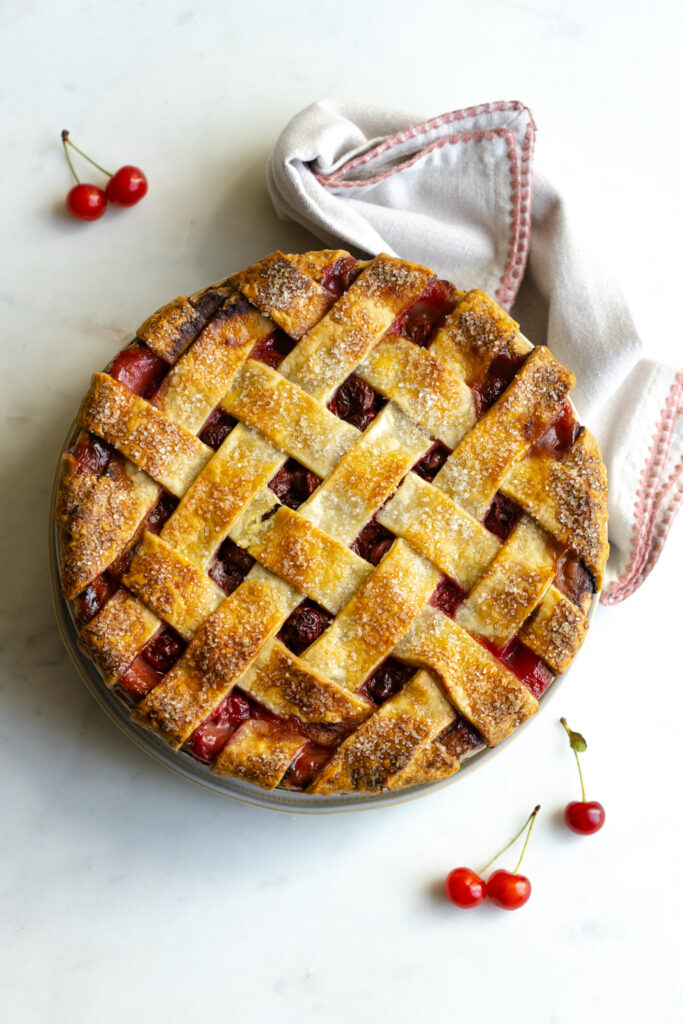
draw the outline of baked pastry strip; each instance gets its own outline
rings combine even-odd
[[[152,400],[152,404],[160,408],[169,419],[180,424],[192,433],[199,431],[226,391],[232,379],[256,343],[274,331],[274,324],[262,316],[237,292],[232,290],[192,346],[179,360],[164,380],[159,391]]]
[[[187,430],[166,418],[160,411],[107,374],[96,373],[93,377],[92,385],[82,404],[77,418],[79,425],[100,436],[177,497],[181,497],[197,475],[213,455],[213,451]]]
[[[519,325],[487,294],[478,290],[471,290],[461,298],[434,337],[429,347],[430,353],[452,369],[468,384],[484,375],[495,358],[519,336]]]
[[[365,269],[325,316],[306,334],[280,365],[280,372],[322,402],[327,403],[336,389],[365,357],[394,321],[424,290],[434,276],[431,270],[380,253]]]
[[[253,305],[285,331],[289,336],[298,340],[322,318],[334,301],[333,296],[328,293],[309,275],[301,271],[295,263],[281,252],[277,251],[230,278],[231,283],[245,295]]]
[[[301,594],[288,584],[256,564],[233,593],[229,595],[201,627],[175,665],[135,708],[133,715],[142,724],[158,732],[174,747],[180,747],[191,734],[215,709],[301,600]]]
[[[304,274],[319,284],[323,282],[325,271],[340,259],[345,260],[353,259],[347,250],[334,250],[328,249],[299,254],[286,254],[286,259],[293,264]],[[369,261],[354,260],[358,273],[367,265]]]
[[[207,570],[219,546],[227,535],[229,530],[251,501],[264,487],[286,460],[286,455],[250,427],[238,424],[225,439],[204,470],[198,475],[161,531],[161,537],[172,547],[199,568]]]
[[[413,782],[432,781],[427,773],[428,759],[423,760],[420,774],[420,761],[425,751],[436,737],[453,722],[456,716],[452,707],[428,672],[421,671],[408,681],[399,693],[389,699],[349,737],[345,740],[322,770],[308,791],[317,794],[327,794],[350,789],[358,791],[378,791],[388,786],[391,779],[406,771],[411,773]],[[451,775],[458,767],[457,760],[451,759]],[[438,777],[444,777],[440,769]]]
[[[61,579],[65,596],[70,599],[75,597],[119,556],[135,536],[141,524],[158,499],[161,489],[146,473],[118,455],[114,455],[82,504],[71,513],[61,540]]]
[[[552,585],[545,594],[536,611],[524,624],[519,632],[519,639],[550,666],[558,674],[564,671],[572,661],[582,644],[588,629],[588,623],[582,611]]]
[[[354,372],[379,392],[388,397],[431,434],[450,448],[454,448],[475,423],[476,416],[472,392],[459,376],[429,351],[402,337],[388,335],[373,348]]]
[[[443,492],[414,473],[408,473],[395,494],[377,515],[377,521],[397,535],[408,541],[464,590],[469,591],[501,549],[501,542]]]
[[[431,596],[441,575],[438,570],[403,541],[397,539],[369,578],[326,630],[303,654],[303,660],[331,680],[352,690],[357,688],[392,650]]]
[[[335,614],[343,608],[373,572],[372,565],[310,522],[297,512],[278,503],[273,492],[267,489],[249,506],[229,533],[230,538],[268,569]]]
[[[606,499],[601,491],[593,488],[590,479],[576,472],[561,461],[557,461],[542,453],[528,455],[512,468],[500,488],[503,494],[512,499],[539,522],[549,533],[579,556],[595,578],[597,589],[601,587],[608,552]]]
[[[238,686],[274,714],[286,718],[295,717],[305,723],[329,725],[344,722],[352,723],[360,721],[371,713],[372,705],[366,700],[332,681],[294,654],[276,639],[272,639],[238,681]]]
[[[156,354],[170,364],[173,364],[195,339],[228,293],[228,289],[222,284],[212,285],[190,297],[182,296],[163,306],[143,322],[136,332],[138,338],[142,341]]]
[[[553,539],[528,516],[522,516],[503,546],[457,611],[454,619],[469,631],[485,637],[502,648],[510,641],[539,603],[555,577],[557,558],[557,548]]]
[[[223,396],[221,404],[233,416],[257,429],[273,443],[295,458],[319,476],[326,477],[360,437],[359,430],[335,415],[305,391],[285,378],[273,368],[250,358],[235,376],[230,387]]]
[[[225,593],[202,571],[180,553],[172,548],[162,537],[146,532],[134,555],[130,566],[123,580],[124,584],[143,601],[145,605],[171,626],[186,640],[190,640],[205,620],[215,611],[225,598]]]
[[[100,668],[109,687],[113,686],[134,658],[161,626],[160,620],[123,587],[116,592],[90,622],[81,629],[78,643]]]
[[[513,466],[525,453],[534,440],[541,436],[560,411],[565,398],[576,378],[559,363],[544,346],[538,346],[532,352],[505,392],[453,451],[433,481],[479,521],[484,517],[496,492],[500,488]]]
[[[230,775],[258,785],[266,789],[274,789],[282,780],[295,756],[307,741],[305,736],[278,723],[255,719],[245,721],[233,735],[216,759],[213,770],[217,775]]]
[[[397,407],[389,402],[375,418],[351,450],[298,510],[301,515],[343,544],[350,544],[394,490],[408,471],[431,448],[432,440],[424,430],[415,424]]]
[[[398,643],[393,654],[411,664],[430,669],[438,674],[450,700],[461,713],[482,734],[489,745],[496,745],[538,709],[538,703],[526,686],[509,671],[464,629],[437,609],[425,607],[405,635]]]

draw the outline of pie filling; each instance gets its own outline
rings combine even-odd
[[[211,766],[245,723],[258,720],[264,733],[285,739],[296,751],[279,784],[284,788],[303,790],[316,779],[354,726],[309,725],[296,718],[280,718],[234,684],[212,713],[192,733],[181,749],[200,761]],[[93,579],[74,600],[75,619],[81,628],[90,623],[119,588],[144,533],[158,534],[177,506],[178,498],[161,486],[158,499],[112,564]],[[139,651],[118,678],[115,690],[128,704],[137,704],[154,690],[181,657],[187,644],[171,626],[163,626]],[[434,279],[389,326],[386,335],[407,339],[426,349],[459,302],[459,294],[450,283]],[[107,373],[139,397],[149,400],[159,393],[172,366],[138,338],[112,361]],[[352,372],[340,383],[327,405],[330,412],[362,433],[367,430],[389,399]],[[516,635],[502,647],[470,630],[470,635],[526,686],[537,700],[555,677],[551,668]],[[483,374],[470,381],[477,422],[495,406],[530,357],[503,346]],[[335,617],[327,608],[307,597],[283,620],[276,638],[298,658],[326,632]],[[579,554],[556,542],[554,588],[579,609],[585,610],[596,589],[596,579]],[[416,677],[417,668],[390,654],[364,680],[354,693],[378,710]],[[290,456],[267,483],[280,504],[297,511],[312,496],[324,481]],[[235,592],[255,564],[254,557],[227,537],[215,553],[207,574],[227,596]],[[558,413],[529,449],[529,455],[561,460],[578,439],[579,425],[568,399]],[[107,473],[116,450],[96,434],[81,429],[68,449],[77,476],[98,478]],[[367,563],[377,567],[394,546],[397,535],[378,522],[376,512],[350,543],[351,550]],[[446,755],[461,760],[487,745],[479,731],[456,709],[456,719],[435,737]],[[517,503],[498,490],[480,523],[504,545],[525,513]],[[324,293],[337,301],[357,281],[364,265],[352,257],[341,257],[324,267],[318,279]],[[249,357],[277,369],[298,343],[278,326],[252,346]],[[443,573],[427,603],[453,621],[469,592]],[[204,445],[216,452],[238,422],[218,404],[196,435]],[[431,485],[453,451],[433,437],[431,448],[412,465],[412,472]],[[400,479],[382,507],[393,499],[402,483]]]

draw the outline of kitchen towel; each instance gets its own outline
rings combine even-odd
[[[382,251],[430,266],[461,289],[480,288],[490,293],[523,324],[524,333],[535,343],[545,343],[578,377],[573,399],[600,443],[610,482],[609,531],[611,550],[601,601],[606,604],[619,603],[641,585],[655,564],[683,497],[683,373],[642,357],[642,345],[621,292],[600,266],[589,265],[585,252],[578,247],[563,199],[551,183],[533,170],[534,122],[529,109],[519,102],[497,102],[450,112],[426,121],[399,110],[324,99],[304,109],[289,122],[278,140],[268,166],[268,188],[279,216],[297,221],[331,246],[343,243],[358,253],[374,255]]]

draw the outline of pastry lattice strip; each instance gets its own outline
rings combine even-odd
[[[443,571],[470,590],[468,621],[489,567],[512,550],[527,527],[525,520],[503,546],[478,523],[495,493],[560,407],[572,378],[543,349],[535,351],[511,386],[525,400],[524,415],[534,423],[524,436],[504,396],[476,426],[470,383],[486,367],[486,354],[468,360],[467,331],[485,322],[489,360],[513,340],[516,326],[504,313],[494,322],[481,292],[462,297],[427,349],[384,333],[433,278],[431,272],[384,256],[372,261],[334,306],[318,280],[301,270],[301,262],[277,254],[215,290],[221,299],[194,343],[174,342],[162,319],[148,321],[139,334],[151,349],[165,354],[183,352],[150,405],[105,375],[97,375],[80,417],[81,424],[123,451],[149,492],[147,504],[159,494],[158,482],[183,499],[157,538],[146,533],[125,581],[142,601],[121,590],[83,630],[84,639],[110,679],[161,618],[189,640],[188,650],[137,708],[136,715],[179,745],[235,684],[245,685],[253,666],[271,650],[274,633],[305,593],[339,613],[329,630],[299,660],[313,679],[330,687],[355,689],[384,656],[406,650],[406,637],[434,618],[421,611]],[[328,411],[324,403],[353,370],[391,400],[363,435]],[[215,687],[205,682],[217,671],[205,651],[221,647],[210,631],[236,619],[232,606],[247,614],[256,596],[264,603],[262,620],[242,654]],[[289,454],[326,479],[297,513],[276,504],[272,519],[262,520],[275,502],[262,489]],[[354,619],[353,608],[373,589],[385,577],[395,587],[391,558],[427,573],[416,605],[408,602],[387,631],[381,600],[371,600]],[[263,563],[226,599],[206,573],[217,546],[230,533]],[[397,492],[378,518],[401,536],[376,571],[346,547],[393,492]],[[524,628],[537,647],[565,601],[547,579],[516,616],[514,633],[538,605],[544,610]],[[274,329],[269,317],[299,343],[276,371],[248,357],[254,345]],[[215,455],[194,436],[218,402],[240,421]],[[494,743],[515,725],[487,731],[485,718],[448,683],[443,657],[414,661],[433,669],[454,704]],[[492,430],[505,442],[503,458],[479,468],[476,488],[462,488],[468,450],[483,451],[479,438]],[[430,447],[433,436],[456,448],[432,486],[408,471]],[[440,494],[437,537],[407,515],[411,498]],[[497,682],[524,688],[479,644],[471,642]],[[179,300],[171,309],[187,336],[196,303]],[[454,762],[429,733],[434,772]],[[379,641],[349,666],[349,649],[365,647],[364,632]],[[346,578],[336,597],[323,576],[336,573]],[[116,618],[111,651],[103,650],[106,621]],[[358,729],[339,749],[348,752],[366,733]],[[469,634],[436,611],[452,635]],[[343,644],[344,631],[360,621],[352,644]],[[456,524],[461,548],[454,547],[448,524]],[[415,763],[427,764],[425,752],[410,754]],[[548,374],[557,374],[547,399]],[[417,687],[426,707],[434,703]],[[258,308],[243,301],[236,287]]]

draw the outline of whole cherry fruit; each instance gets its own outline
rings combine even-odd
[[[565,822],[569,829],[580,835],[590,835],[600,830],[605,822],[605,809],[599,801],[572,801],[565,807],[564,818]]]
[[[492,873],[488,880],[487,887],[488,897],[496,906],[508,910],[514,910],[524,905],[529,899],[531,892],[531,883],[526,876],[500,869]]]
[[[587,801],[579,754],[587,749],[587,742],[581,734],[570,729],[565,718],[561,718],[560,721],[568,736],[571,748],[575,755],[581,785],[582,797],[581,801],[572,801],[565,807],[564,818],[567,828],[580,835],[591,835],[602,829],[606,817],[604,807],[597,801]]]
[[[104,191],[95,185],[83,183],[78,183],[71,188],[66,197],[66,206],[69,213],[75,218],[86,221],[93,221],[100,218],[104,214],[107,204],[107,200]]]
[[[146,195],[148,188],[148,183],[143,171],[133,165],[124,165],[112,175],[106,187],[106,198],[113,203],[126,207],[134,205]]]
[[[472,870],[466,867],[459,867],[452,870],[445,879],[445,893],[449,900],[457,906],[463,908],[468,908],[476,906],[484,900],[487,890],[486,882]]]

